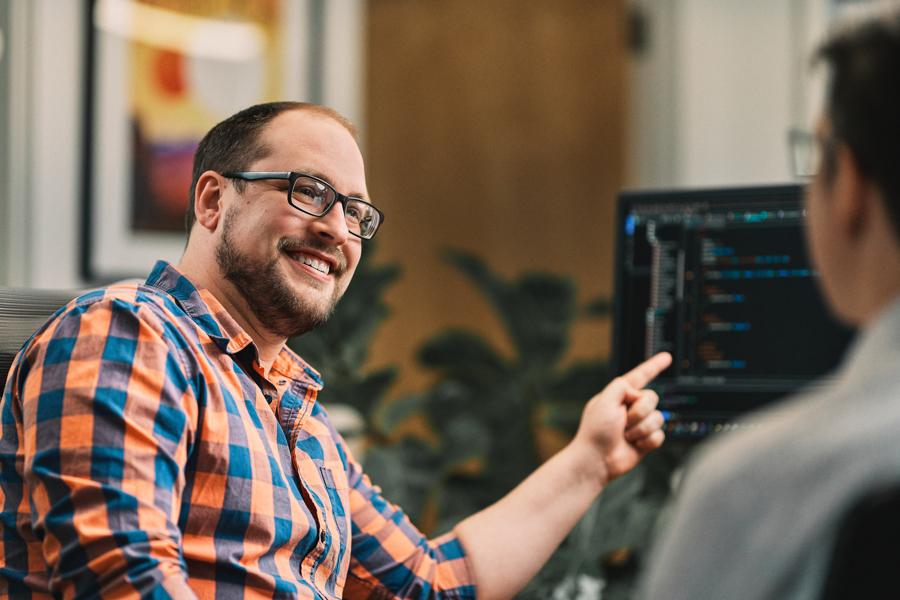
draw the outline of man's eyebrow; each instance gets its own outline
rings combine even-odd
[[[298,169],[293,172],[301,173],[314,176],[326,182],[336,189],[336,187],[331,179],[322,173],[312,169]],[[371,199],[365,194],[360,192],[344,194],[351,197],[356,197],[371,203]]]

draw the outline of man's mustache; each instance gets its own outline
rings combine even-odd
[[[290,252],[297,252],[305,250],[314,250],[335,260],[337,267],[332,271],[339,275],[343,273],[347,267],[347,260],[342,250],[318,241],[310,242],[312,241],[293,238],[281,238],[278,243],[278,247],[279,251]]]

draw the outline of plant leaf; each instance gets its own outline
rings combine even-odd
[[[378,433],[389,434],[398,428],[403,422],[417,414],[423,414],[426,403],[426,397],[418,394],[409,394],[392,401],[381,403],[371,415],[372,426]]]
[[[433,337],[422,346],[418,353],[419,360],[424,366],[442,371],[444,376],[475,384],[493,380],[505,373],[507,369],[504,359],[481,337],[471,332],[459,330],[450,330]]]
[[[608,297],[597,297],[587,303],[583,310],[584,315],[592,318],[601,317],[606,317],[611,313],[612,305]]]

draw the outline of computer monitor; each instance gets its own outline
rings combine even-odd
[[[774,401],[826,375],[836,367],[853,333],[829,315],[815,283],[818,275],[809,262],[803,232],[805,212],[801,185],[738,188],[622,192],[618,208],[612,363],[617,372],[624,372],[658,351],[672,352],[674,364],[653,383],[667,418],[667,434],[677,437],[699,437],[738,426],[736,417]]]

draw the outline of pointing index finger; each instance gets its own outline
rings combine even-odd
[[[640,364],[630,371],[622,376],[630,385],[639,390],[645,387],[672,363],[672,356],[667,352],[661,352]]]

